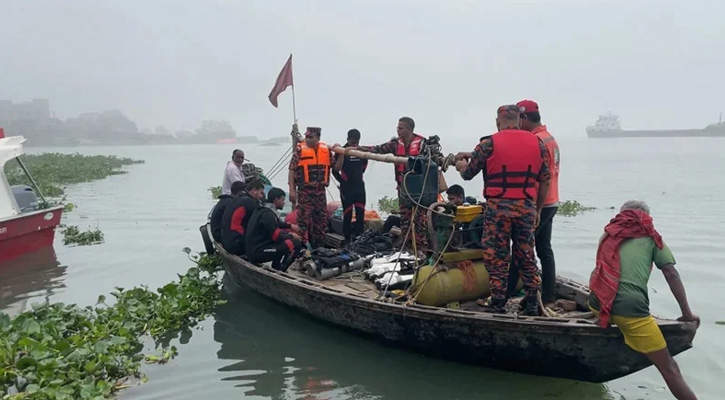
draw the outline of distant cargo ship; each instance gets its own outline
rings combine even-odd
[[[721,136],[725,137],[725,123],[722,122],[722,113],[718,123],[711,124],[704,128],[700,129],[660,130],[621,130],[619,117],[611,114],[605,115],[600,115],[595,124],[586,128],[587,136],[591,138],[633,137],[717,137]]]

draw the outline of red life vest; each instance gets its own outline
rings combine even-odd
[[[560,166],[560,151],[558,143],[555,139],[548,131],[545,125],[542,125],[535,129],[531,132],[541,139],[547,150],[549,158],[549,170],[551,174],[550,187],[548,194],[544,203],[545,206],[559,203],[559,191],[558,186]]]
[[[491,136],[493,150],[491,155],[486,162],[486,167],[484,195],[487,198],[526,199],[536,200],[537,191],[537,178],[543,162],[540,149],[539,138],[535,135],[527,131],[516,129],[509,129],[500,131]]]
[[[413,133],[413,138],[406,152],[404,141],[400,138],[398,138],[398,144],[395,156],[418,156],[421,151],[424,137]],[[395,178],[398,185],[402,184],[402,180],[404,173],[407,168],[407,164],[395,164]]]

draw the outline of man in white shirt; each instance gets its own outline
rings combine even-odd
[[[244,161],[244,151],[237,149],[235,149],[232,154],[232,160],[227,162],[222,185],[222,195],[231,195],[231,187],[233,182],[238,181],[245,182],[245,177],[242,171],[242,165]]]

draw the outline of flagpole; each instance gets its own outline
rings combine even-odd
[[[294,123],[297,124],[298,120],[297,121],[296,110],[295,92],[294,85],[294,80],[291,86],[292,90],[293,104],[293,111]],[[292,62],[291,62],[290,63],[290,67],[292,73],[293,71],[293,67]],[[292,57],[292,53],[290,53],[290,62],[291,61]]]

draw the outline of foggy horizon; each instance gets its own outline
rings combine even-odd
[[[359,128],[365,143],[378,143],[394,136],[398,117],[414,117],[418,134],[439,134],[447,151],[471,149],[481,135],[494,132],[495,107],[528,98],[539,102],[543,121],[555,136],[586,137],[585,128],[608,111],[621,116],[622,129],[657,129],[700,128],[717,121],[725,106],[718,96],[724,90],[720,74],[725,68],[722,52],[724,5],[715,1],[681,2],[674,1],[602,2],[572,0],[482,4],[471,1],[379,1],[339,3],[333,1],[216,3],[182,1],[76,1],[72,2],[0,0],[0,98],[22,103],[35,98],[48,98],[55,116],[64,119],[83,113],[119,109],[143,130],[165,125],[171,132],[196,129],[203,119],[229,120],[239,136],[251,135],[266,138],[288,134],[293,121],[291,88],[280,95],[277,110],[266,99],[285,61],[292,52],[297,112],[301,131],[306,126],[321,126],[324,142],[343,142],[348,129]],[[448,142],[445,138],[465,138],[471,142]]]

